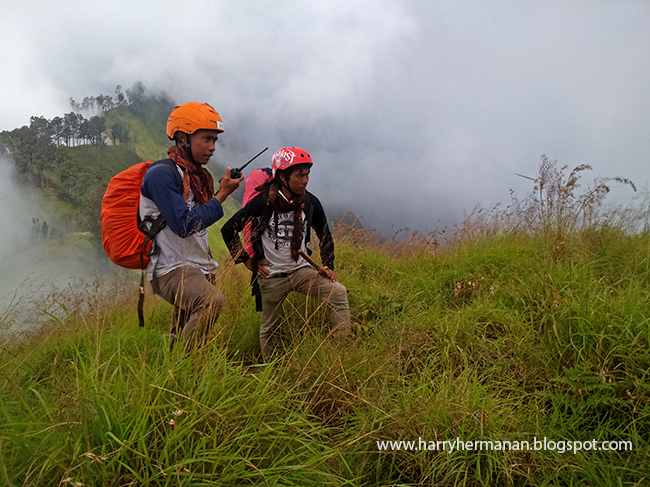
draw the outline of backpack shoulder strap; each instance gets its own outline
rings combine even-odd
[[[166,223],[160,214],[156,219],[146,215],[145,218],[141,219],[138,211],[137,216],[138,228],[146,237],[144,246],[149,241],[154,239],[157,234],[165,227]],[[170,159],[165,159],[154,162],[149,168],[150,168],[156,165],[162,164],[166,165],[172,169],[176,177],[176,181],[180,192],[183,193],[183,179],[175,162]],[[145,221],[151,224],[150,229],[145,225]]]

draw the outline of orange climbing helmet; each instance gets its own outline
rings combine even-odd
[[[168,118],[166,128],[166,132],[169,138],[173,140],[177,131],[190,134],[202,129],[215,130],[219,132],[224,132],[224,124],[219,114],[209,105],[205,103],[195,102],[189,102],[177,106],[173,109]]]
[[[308,152],[298,147],[287,147],[276,151],[272,157],[272,172],[275,177],[276,171],[288,169],[289,167],[301,164],[306,164],[313,165],[313,162]]]

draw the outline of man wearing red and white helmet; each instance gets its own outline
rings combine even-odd
[[[272,177],[257,189],[261,192],[222,226],[222,234],[232,256],[236,263],[244,263],[253,273],[252,279],[253,289],[261,315],[260,332],[260,343],[264,360],[268,362],[274,349],[274,336],[280,321],[278,313],[284,300],[292,290],[326,301],[330,308],[333,327],[331,335],[350,336],[350,315],[346,288],[338,282],[338,278],[334,271],[334,244],[322,205],[316,196],[306,190],[313,162],[309,152],[297,147],[287,147],[277,151],[272,157]],[[320,273],[312,268],[299,251],[311,253],[307,246],[312,228],[319,238],[321,259],[326,268]],[[252,222],[251,237],[254,253],[252,259],[244,250],[238,234],[242,232],[248,222]]]

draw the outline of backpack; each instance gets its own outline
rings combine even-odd
[[[242,202],[242,208],[259,193],[256,189],[272,176],[272,172],[271,168],[262,168],[251,171],[244,183],[244,194]],[[250,257],[254,257],[254,251],[251,239],[251,231],[252,223],[248,222],[243,230],[244,244],[244,249]]]
[[[157,164],[165,164],[173,168],[177,178],[177,182],[182,191],[183,183],[175,162],[169,159],[164,159],[156,162],[146,161],[134,165],[114,176],[110,181],[102,200],[102,207],[100,217],[103,248],[108,256],[116,265],[130,269],[141,269],[142,273],[140,282],[138,310],[140,326],[144,326],[143,310],[144,294],[144,271],[149,263],[155,236],[165,227],[166,223],[160,214],[156,219],[148,216],[142,221],[139,216],[139,207],[141,188],[145,174],[150,167]],[[144,223],[151,223],[150,228]]]
[[[149,217],[144,220],[152,223],[151,229],[147,231],[139,218],[139,206],[141,186],[146,171],[155,164],[166,164],[173,167],[177,174],[175,163],[169,159],[154,162],[146,161],[134,165],[114,176],[110,181],[102,200],[102,207],[100,217],[103,248],[108,256],[116,265],[130,269],[145,269],[149,264],[153,237],[166,225],[161,217],[154,219]],[[182,179],[178,173],[178,186],[182,188]]]

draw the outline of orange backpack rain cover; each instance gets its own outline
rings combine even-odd
[[[137,269],[146,268],[150,261],[149,254],[151,242],[147,243],[143,256],[144,267],[141,266],[141,252],[145,236],[138,228],[138,214],[141,188],[144,175],[153,163],[149,161],[136,164],[114,176],[109,183],[103,198],[100,219],[101,223],[102,243],[109,258],[117,265],[131,269]]]

